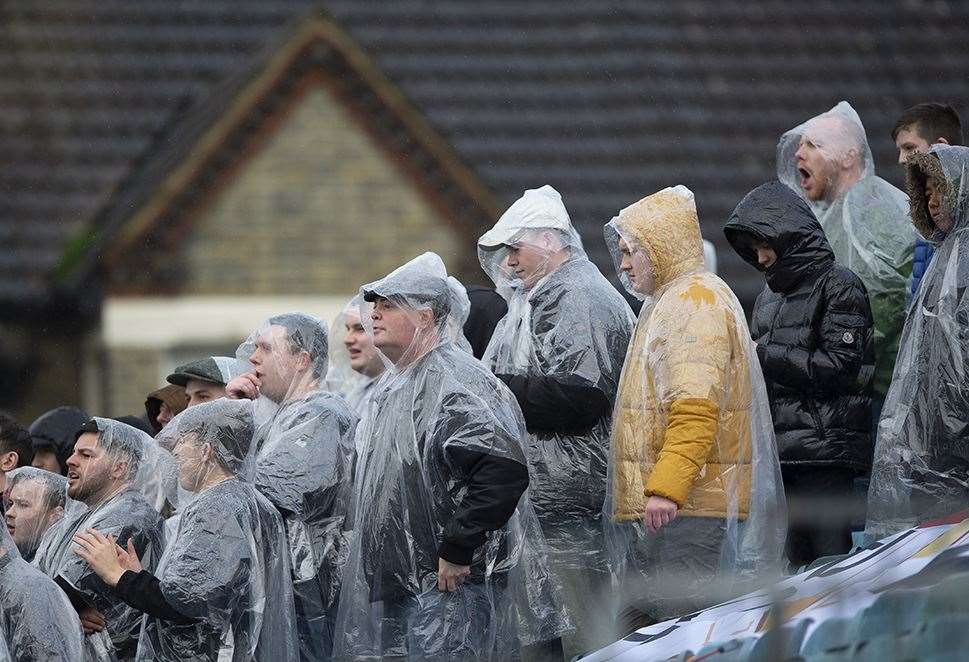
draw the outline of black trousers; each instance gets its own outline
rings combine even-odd
[[[623,637],[643,627],[709,607],[721,601],[717,578],[727,526],[726,520],[718,518],[679,516],[672,522],[662,527],[657,534],[641,534],[633,545],[632,553],[620,578],[620,602],[617,620],[617,634]]]
[[[786,544],[787,557],[793,566],[806,565],[821,557],[848,553],[851,548],[851,527],[857,511],[863,504],[852,489],[857,471],[838,467],[782,464],[782,473],[788,507],[788,534]]]

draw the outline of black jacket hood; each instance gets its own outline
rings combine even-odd
[[[759,270],[764,271],[768,287],[774,292],[788,292],[805,278],[834,264],[834,254],[821,226],[806,202],[780,181],[771,181],[754,189],[738,204],[724,228],[726,237],[736,252],[746,261]],[[771,246],[777,255],[777,261],[765,270],[759,265],[756,252],[749,244],[745,235],[752,235]]]

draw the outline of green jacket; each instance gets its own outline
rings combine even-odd
[[[859,276],[867,288],[874,320],[874,337],[876,366],[873,389],[877,395],[884,397],[891,382],[906,312],[906,292],[912,270],[915,236],[908,214],[908,200],[904,193],[877,176],[869,176],[862,179],[825,209],[816,212],[839,263],[849,268]]]

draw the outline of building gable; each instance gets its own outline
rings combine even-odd
[[[449,262],[462,263],[471,246],[409,180],[386,151],[381,150],[323,85],[311,84],[254,157],[248,158],[212,201],[199,214],[171,257],[179,270],[178,293],[191,295],[236,294],[344,294],[389,272],[405,258],[430,249],[440,253]]]
[[[472,247],[476,237],[496,217],[498,205],[489,192],[457,158],[450,147],[341,30],[329,21],[313,18],[281,45],[269,50],[248,73],[187,114],[140,170],[132,175],[75,250],[78,262],[66,268],[75,287],[90,274],[99,274],[108,295],[177,294],[181,293],[306,292],[335,287],[348,291],[350,252],[333,248],[355,237],[382,242],[369,259],[361,252],[359,276],[382,274],[415,251],[431,249],[443,251],[451,269],[459,276],[475,278],[479,272]],[[248,251],[264,251],[266,277],[242,272]],[[240,245],[239,223],[255,235]],[[298,266],[282,267],[284,251]],[[339,254],[342,268],[327,264]]]

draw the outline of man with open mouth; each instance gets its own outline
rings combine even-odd
[[[5,518],[6,527],[18,548],[22,557],[28,562],[32,560],[44,534],[62,518],[64,513],[67,493],[67,479],[58,474],[33,467],[22,467],[9,474]]]
[[[905,194],[875,174],[873,158],[860,117],[847,102],[843,101],[830,110],[811,119],[782,135],[777,148],[777,174],[779,179],[806,200],[823,228],[837,261],[857,274],[868,290],[875,326],[875,347],[876,369],[874,380],[873,415],[877,416],[891,380],[905,314],[906,294],[911,273],[915,236],[908,219],[908,204]]]
[[[149,463],[155,442],[147,433],[117,421],[94,417],[77,432],[73,453],[68,459],[68,496],[77,502],[44,540],[35,560],[38,566],[66,592],[78,614],[85,632],[85,660],[133,660],[137,647],[142,615],[116,598],[113,592],[75,552],[74,534],[94,527],[124,547],[131,541],[146,567],[153,569],[161,555],[163,537],[161,516],[139,489],[146,476],[138,471],[143,463]]]
[[[52,580],[22,558],[12,537],[5,527],[0,526],[0,660],[8,661],[45,660],[82,660],[82,632],[77,616],[68,599]]]

